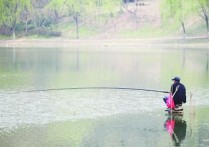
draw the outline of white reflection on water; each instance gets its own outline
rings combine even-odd
[[[0,117],[1,115],[0,125],[1,129],[10,129],[18,127],[20,125],[35,124],[37,125],[55,121],[74,120],[90,118],[94,118],[108,116],[116,114],[126,114],[131,113],[150,112],[156,109],[165,108],[161,98],[165,95],[164,94],[158,93],[137,91],[103,90],[72,90],[70,91],[59,91],[47,92],[25,93],[1,95],[0,104]]]
[[[150,113],[150,112],[162,109],[162,111],[165,107],[162,101],[162,97],[166,94],[160,93],[139,91],[119,90],[67,90],[65,91],[37,92],[28,93],[8,94],[1,94],[0,105],[0,117],[1,115],[0,125],[1,129],[5,130],[9,129],[10,130],[22,125],[32,124],[39,125],[51,122],[58,121],[74,120],[83,119],[103,117],[118,114],[140,113],[145,112]],[[209,105],[208,96],[209,92],[206,88],[201,90],[196,90],[192,97],[192,105]],[[188,92],[187,97],[188,97],[187,102],[185,106],[191,105],[189,104],[190,96]]]

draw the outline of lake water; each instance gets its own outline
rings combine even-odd
[[[180,146],[209,146],[209,48],[187,48],[163,46],[153,47],[131,46],[119,46],[109,47],[107,46],[98,48],[94,47],[48,48],[0,48],[0,147],[65,147],[69,146],[76,147],[119,147],[123,146],[127,147]],[[159,92],[119,89],[110,89],[113,87],[139,88],[156,90],[169,91],[174,76],[181,76],[181,82],[187,87],[187,102],[184,106],[184,111],[183,115],[169,115],[164,111],[166,107],[163,103],[162,98],[167,94]],[[68,89],[75,87],[111,87],[108,89]]]

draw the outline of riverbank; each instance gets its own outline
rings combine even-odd
[[[27,39],[7,40],[0,40],[0,47],[62,47],[81,46],[101,46],[105,47],[110,46],[142,46],[146,47],[153,46],[177,46],[175,47],[181,46],[185,46],[193,48],[198,47],[200,47],[209,48],[209,40],[205,38],[199,38],[201,37],[197,38],[188,38],[184,40],[181,38],[162,38],[142,39],[74,39],[76,40],[70,39],[63,39],[59,38],[47,39]]]

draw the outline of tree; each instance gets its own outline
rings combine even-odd
[[[22,20],[25,24],[25,34],[29,33],[28,32],[28,23],[31,19],[32,4],[33,3],[27,3],[29,4],[25,5],[22,11],[21,16],[21,22]]]
[[[161,15],[165,21],[165,19],[173,19],[176,23],[176,21],[180,22],[183,32],[183,38],[185,39],[186,32],[185,23],[186,20],[189,15],[192,11],[191,11],[193,7],[192,5],[193,1],[189,0],[163,0],[161,4]]]
[[[33,9],[31,9],[30,14],[32,21],[36,29],[36,31],[39,31],[40,28],[45,28],[43,27],[49,26],[50,23],[48,19],[50,15],[49,15],[47,10],[46,7],[48,3],[48,0],[32,0],[32,5]]]
[[[21,13],[25,6],[26,6],[31,3],[30,2],[29,0],[25,1],[26,0],[0,0],[1,2],[0,1],[1,7],[1,17],[2,21],[1,22],[7,27],[11,28],[13,36],[13,39],[17,38],[16,37],[15,31],[17,23],[20,21],[20,17]]]
[[[116,30],[116,22],[117,12],[119,11],[118,9],[120,8],[121,4],[121,0],[113,0],[115,1],[109,0],[100,0],[100,8],[103,13],[108,15],[107,21],[111,18],[109,17],[113,17],[114,19],[114,24]],[[105,30],[107,31],[107,22],[104,24],[106,24],[105,28],[106,28]]]
[[[62,0],[51,0],[46,7],[48,8],[45,8],[52,12],[52,17],[56,25],[57,23],[58,25],[58,21],[60,14],[66,15],[65,14],[65,10],[63,9],[64,5],[64,1]]]
[[[1,27],[3,23],[2,19],[3,21],[3,2],[4,1],[0,0],[0,25]]]
[[[90,15],[91,17],[92,13],[96,13],[96,18],[98,13],[100,15],[104,15],[108,14],[108,19],[111,15],[112,16],[116,17],[116,8],[120,6],[120,0],[116,0],[112,1],[113,0],[51,0],[49,6],[49,8],[53,9],[55,12],[55,9],[57,13],[61,13],[66,14],[69,18],[73,18],[75,24],[76,32],[76,37],[78,40],[79,36],[79,32],[80,18],[85,15],[88,14],[89,17]]]
[[[206,24],[207,34],[207,38],[209,38],[209,1],[207,0],[198,0],[199,5],[198,3],[198,9],[201,14],[201,16],[204,20]]]
[[[85,11],[85,7],[84,6],[88,0],[51,0],[50,4],[49,5],[51,8],[57,11],[57,13],[60,11],[66,11],[64,12],[68,15],[67,16],[71,17],[72,15],[74,22],[75,20],[76,32],[77,35],[76,36],[77,40],[79,37],[79,17],[81,14],[81,13]]]
[[[124,0],[124,1],[123,5],[122,5],[125,10],[129,13],[133,15],[135,21],[137,26],[137,30],[139,27],[139,25],[140,19],[138,15],[138,10],[139,4],[138,6],[138,1],[134,0]],[[129,9],[129,4],[130,6],[129,2],[134,2],[134,4],[132,4],[132,5]]]

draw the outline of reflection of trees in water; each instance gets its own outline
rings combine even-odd
[[[193,79],[199,79],[201,78],[202,80],[193,81],[191,84],[195,83],[200,84],[209,84],[205,81],[208,81],[209,67],[209,53],[207,49],[205,48],[197,49],[199,48],[193,49],[189,48],[185,47],[187,48],[181,48],[181,53],[179,59],[177,56],[174,58],[176,61],[176,63],[178,59],[179,61],[179,67],[181,70],[183,75],[188,75],[188,74],[193,77],[194,76],[195,78]],[[172,67],[174,68],[178,68],[178,64],[176,64]],[[190,80],[189,78],[188,82]],[[186,79],[188,78],[187,76]]]
[[[13,63],[17,62],[16,61],[16,49],[17,48],[13,47]]]
[[[172,114],[170,115],[169,115],[165,123],[165,126],[170,135],[175,146],[180,146],[182,141],[185,139],[186,135],[186,131],[187,125],[185,120],[183,120],[183,114]]]
[[[209,64],[209,53],[207,53],[206,68],[206,72],[208,72]]]
[[[208,81],[209,75],[209,52],[207,52],[206,57],[207,55],[206,59],[207,57],[206,62],[206,72],[205,70],[206,77],[206,81]]]
[[[182,64],[182,68],[184,68],[185,64],[185,49],[183,49],[183,59]]]
[[[79,50],[78,48],[76,52],[77,58],[76,66],[77,68],[77,73],[79,70]]]
[[[13,48],[8,48],[4,50],[3,50],[1,54],[4,55],[4,58],[2,58],[0,64],[0,68],[5,69],[5,71],[12,71],[10,70],[16,71],[20,70],[27,71],[32,69],[41,70],[47,70],[54,71],[57,69],[59,69],[59,63],[60,55],[58,50],[49,48],[51,49],[33,48],[35,49],[27,48],[19,48],[11,47]]]

